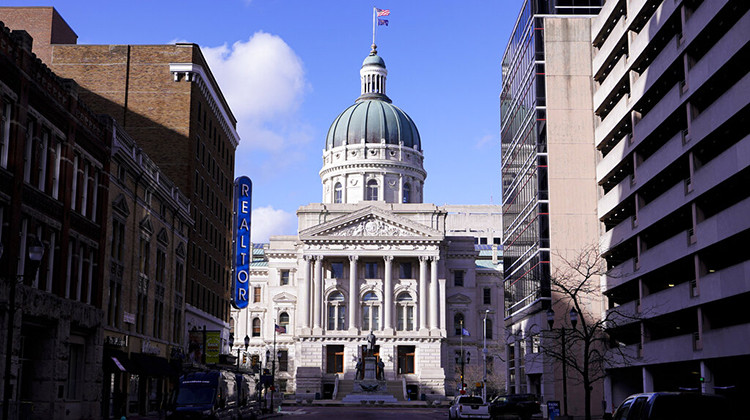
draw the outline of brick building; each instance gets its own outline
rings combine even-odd
[[[94,418],[100,414],[102,331],[101,296],[104,276],[105,218],[109,164],[105,127],[79,99],[77,85],[72,81],[60,79],[31,53],[33,39],[25,31],[11,31],[0,22],[0,109],[3,113],[0,128],[0,276],[0,323],[2,332],[3,400],[4,417],[33,419]]]
[[[46,27],[52,28],[51,33],[70,33],[66,38],[47,37],[52,56],[41,55],[47,46],[36,44],[35,50],[59,75],[74,79],[82,88],[81,96],[95,111],[113,116],[116,122],[131,135],[158,166],[192,202],[192,217],[195,223],[189,234],[186,273],[186,328],[221,330],[224,341],[228,338],[231,232],[234,153],[240,139],[235,129],[236,121],[197,44],[182,43],[167,45],[77,45],[73,32],[58,15],[47,8],[0,8],[0,18],[13,13],[15,27],[30,27],[42,35],[47,33]]]
[[[110,118],[106,129],[111,135],[111,161],[107,250],[109,279],[104,285],[104,355],[103,360],[104,386],[102,390],[103,413],[105,418],[119,418],[123,415],[154,412],[170,389],[170,377],[177,374],[170,364],[185,343],[185,335],[183,329],[185,305],[185,273],[188,235],[193,223],[190,213],[190,201],[161,171],[128,134]]]

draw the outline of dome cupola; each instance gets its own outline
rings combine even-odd
[[[377,46],[373,44],[370,53],[363,62],[360,70],[361,92],[354,104],[348,107],[335,118],[327,134],[324,152],[324,164],[320,174],[323,184],[323,203],[354,203],[362,201],[383,201],[391,203],[422,203],[422,188],[426,173],[423,168],[423,157],[419,133],[415,124],[405,112],[393,104],[386,94],[387,73],[385,62],[377,53]]]

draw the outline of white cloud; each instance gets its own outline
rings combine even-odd
[[[308,129],[297,117],[297,112],[308,86],[302,61],[283,39],[277,36],[263,32],[256,32],[246,41],[238,41],[231,45],[203,48],[203,53],[227,100],[238,122],[238,129],[244,149],[261,149],[277,154],[282,154],[300,144],[310,140],[309,136],[303,135]]]
[[[495,136],[493,135],[487,134],[480,138],[475,144],[475,148],[480,149],[485,147],[486,145],[490,144],[495,141]]]
[[[292,235],[296,234],[296,217],[295,215],[280,209],[275,209],[271,206],[252,209],[251,238],[252,242],[257,243],[266,243],[271,235]]]

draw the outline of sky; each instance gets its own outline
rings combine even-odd
[[[460,1],[380,0],[376,3],[357,0],[189,0],[171,1],[145,0],[114,1],[106,0],[7,0],[6,6],[54,6],[78,36],[78,44],[162,44],[188,42],[199,44],[238,122],[240,145],[236,151],[235,176],[249,176],[253,183],[252,242],[267,242],[269,235],[297,233],[296,208],[323,200],[319,175],[326,133],[337,115],[353,103],[360,93],[359,69],[370,50],[373,34],[373,7],[390,10],[389,26],[378,26],[375,40],[388,71],[388,96],[414,120],[420,133],[427,174],[423,202],[439,204],[500,204],[500,180],[499,99],[501,75],[500,62],[522,0],[464,0]]]

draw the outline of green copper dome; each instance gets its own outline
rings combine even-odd
[[[397,145],[401,144],[405,147],[413,148],[421,151],[420,137],[416,126],[410,117],[402,110],[391,103],[391,99],[386,94],[386,78],[387,72],[384,61],[377,53],[377,47],[374,43],[370,52],[363,62],[360,72],[361,80],[361,93],[355,103],[342,112],[334,121],[329,129],[326,141],[326,150],[349,144],[361,144],[363,140],[367,143],[380,143],[384,141],[386,144]]]
[[[326,150],[348,144],[360,144],[363,138],[367,143],[380,143],[383,139],[386,144],[398,145],[403,141],[403,146],[421,150],[420,137],[415,123],[405,112],[388,101],[377,99],[361,99],[346,109],[334,120],[328,132],[326,142]]]

